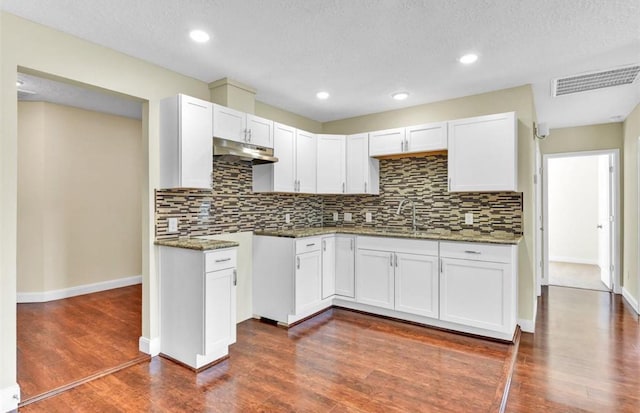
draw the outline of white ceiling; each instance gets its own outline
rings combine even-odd
[[[533,83],[538,119],[554,127],[610,122],[612,116],[626,116],[640,100],[640,83],[556,98],[550,97],[550,83],[553,78],[640,62],[640,1],[636,0],[336,0],[94,0],[3,0],[3,10],[207,82],[228,77],[257,88],[257,99],[319,121],[327,121]],[[194,27],[211,33],[212,40],[205,44],[193,44],[187,35]],[[464,66],[456,61],[459,56],[472,50],[481,56],[476,65]],[[391,100],[390,93],[406,89],[412,95],[404,102]],[[320,90],[330,91],[331,99],[318,101],[314,94]]]

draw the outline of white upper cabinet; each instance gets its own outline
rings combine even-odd
[[[278,162],[253,166],[253,192],[285,192],[316,193],[316,135],[282,124],[274,122],[274,156],[278,158]]]
[[[251,144],[269,148],[273,147],[274,122],[273,121],[230,108],[213,103],[213,136],[238,142]]]
[[[350,194],[379,194],[379,160],[369,157],[369,136],[367,133],[346,136],[346,192]]]
[[[270,120],[246,113],[247,143],[262,147],[273,148],[274,122]]]
[[[160,104],[160,188],[186,187],[191,188],[211,188],[212,160],[213,153],[212,144],[212,103],[185,95],[179,95],[163,99]]]
[[[346,143],[344,135],[327,135],[319,134],[317,137],[317,193],[330,194],[340,194],[346,192]]]
[[[447,149],[447,122],[438,122],[402,128],[391,129],[373,132],[369,133],[369,156],[381,156],[436,151]]]
[[[448,122],[448,164],[449,192],[517,191],[517,121],[515,112],[498,114],[457,120]]]
[[[396,128],[394,129],[388,129],[369,133],[369,156],[376,156],[403,153],[405,144],[405,128]]]
[[[405,134],[406,138],[405,151],[409,153],[434,151],[443,150],[447,150],[447,122],[439,122],[413,126],[405,128]]]

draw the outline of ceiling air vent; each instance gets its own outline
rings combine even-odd
[[[630,84],[633,83],[640,72],[640,65],[633,65],[624,67],[595,72],[555,79],[552,85],[552,94],[554,97],[588,91],[592,90]]]

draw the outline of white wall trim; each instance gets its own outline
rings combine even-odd
[[[118,279],[95,283],[82,285],[68,288],[41,292],[17,292],[17,303],[35,303],[44,302],[72,297],[102,291],[134,285],[142,283],[142,275],[137,275]]]
[[[558,256],[550,256],[549,259],[550,262],[560,262],[580,264],[595,265],[599,265],[599,263],[597,259],[588,259],[576,257]]]
[[[17,383],[7,387],[0,389],[0,412],[9,412],[17,410],[21,395],[20,394],[20,388]]]
[[[139,337],[139,349],[140,351],[153,357],[157,356],[160,352],[160,338],[158,337],[151,339],[144,337]]]
[[[628,290],[624,287],[622,287],[622,295],[623,297],[627,302],[634,310],[637,314],[640,313],[639,309],[638,302]]]

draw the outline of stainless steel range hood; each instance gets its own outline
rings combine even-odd
[[[265,148],[245,143],[243,143],[215,137],[213,139],[213,152],[214,158],[236,161],[249,161],[255,164],[275,163],[279,159],[273,156],[273,149],[269,148]]]

